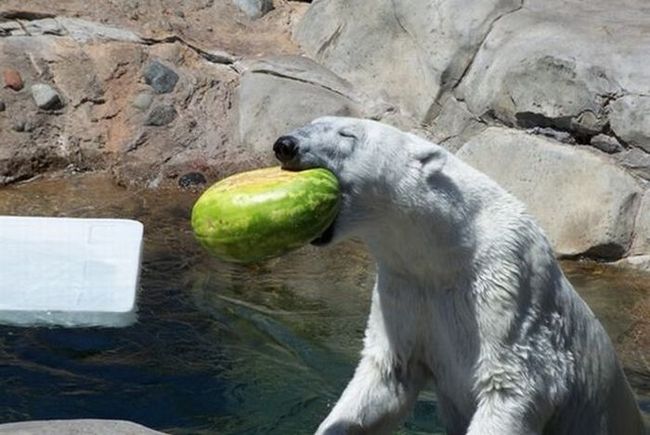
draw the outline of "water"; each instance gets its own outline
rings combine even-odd
[[[0,190],[0,214],[135,218],[145,222],[145,250],[137,324],[123,329],[93,328],[68,329],[0,327],[0,422],[58,418],[106,418],[131,420],[172,434],[311,434],[349,379],[357,361],[369,303],[369,289],[372,284],[372,266],[362,247],[353,243],[320,250],[309,247],[259,266],[232,266],[209,258],[196,246],[188,226],[188,213],[197,194],[173,192],[125,192],[97,176],[87,176],[60,181],[43,181]],[[645,411],[650,413],[650,347],[649,338],[650,289],[646,277],[575,263],[565,265],[568,274],[601,318],[612,335]],[[425,391],[401,434],[443,433],[435,417],[435,398]]]

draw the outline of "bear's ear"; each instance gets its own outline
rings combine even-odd
[[[364,134],[364,129],[360,125],[354,124],[350,124],[344,126],[339,129],[337,133],[341,136],[347,138],[352,138],[358,140],[362,139]]]
[[[444,166],[447,160],[447,156],[446,151],[439,147],[425,147],[427,148],[422,148],[415,151],[414,156],[420,164],[422,172],[425,178],[428,179],[438,173]]]

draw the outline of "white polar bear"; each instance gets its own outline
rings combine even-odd
[[[449,434],[494,435],[542,434],[635,435],[645,433],[637,403],[618,362],[610,340],[595,317],[564,276],[541,229],[525,211],[522,204],[491,180],[437,145],[378,122],[348,118],[328,117],[319,119],[278,139],[273,150],[287,169],[328,168],[340,179],[343,206],[333,225],[314,243],[325,244],[353,236],[363,239],[377,262],[377,274],[361,360],[345,392],[316,432],[320,434],[390,433],[410,411],[421,388],[432,382],[437,393],[441,418]]]

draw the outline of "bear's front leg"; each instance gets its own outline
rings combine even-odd
[[[414,404],[419,391],[419,383],[411,375],[406,379],[402,379],[395,369],[384,366],[383,361],[379,361],[372,356],[364,356],[356,370],[354,376],[327,418],[320,425],[316,433],[318,435],[369,434],[387,434],[392,432],[408,413]]]
[[[412,311],[409,307],[404,307],[404,314],[398,310],[401,293],[396,292],[393,300],[385,287],[381,292],[377,282],[374,287],[369,317],[365,335],[362,358],[351,380],[327,418],[322,422],[317,431],[317,435],[356,434],[387,434],[392,432],[412,409],[420,389],[426,380],[426,374],[423,367],[412,361],[412,349],[403,344],[412,342],[412,328],[407,327],[409,316]],[[385,309],[397,311],[385,313]]]

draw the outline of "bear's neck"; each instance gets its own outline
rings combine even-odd
[[[458,282],[461,277],[466,277],[472,266],[475,249],[475,241],[467,224],[463,227],[449,228],[433,225],[427,217],[408,216],[408,222],[404,225],[396,225],[394,219],[391,224],[380,225],[371,232],[365,234],[363,238],[379,267],[423,284],[432,285],[443,288]]]

